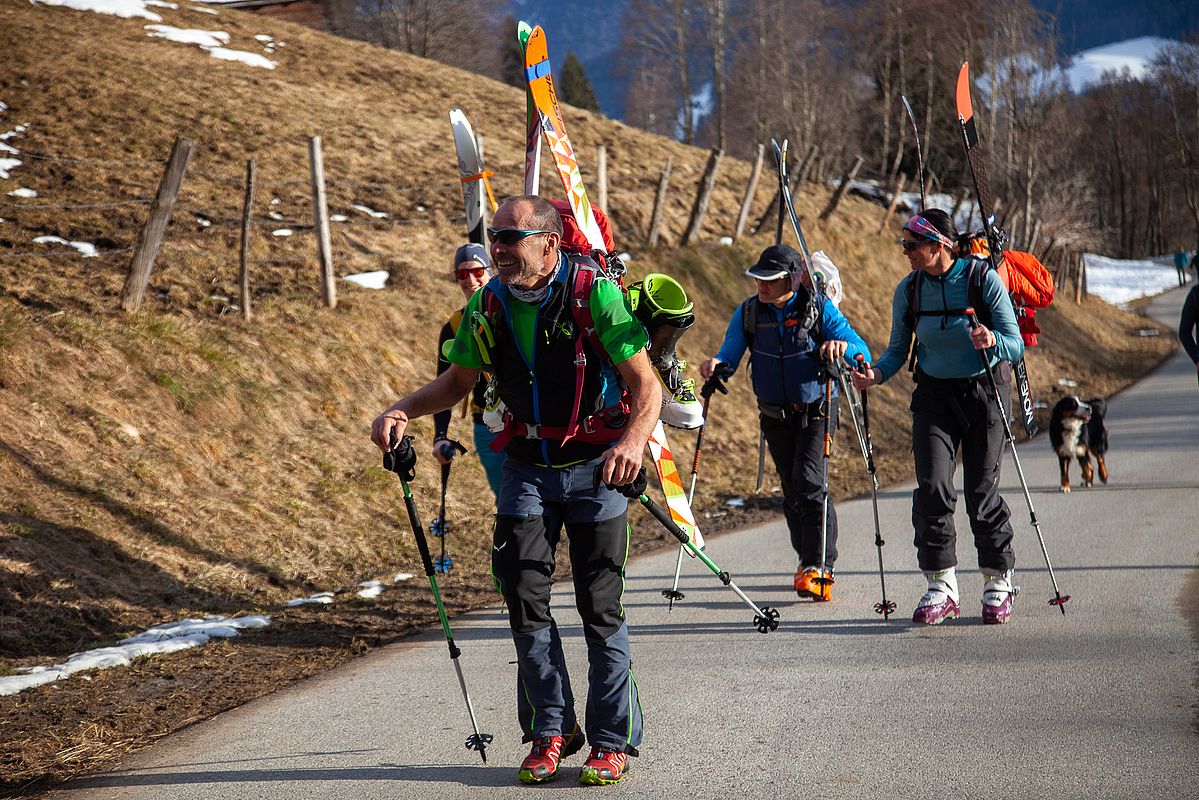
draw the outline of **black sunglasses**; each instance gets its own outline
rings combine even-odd
[[[514,245],[528,237],[541,234],[551,233],[553,231],[541,230],[536,230],[513,228],[496,228],[488,227],[487,232],[489,237],[492,242],[497,242],[506,246],[510,246]]]
[[[901,239],[899,243],[904,253],[909,253],[914,251],[917,247],[930,242],[927,240],[914,240],[910,241]]]

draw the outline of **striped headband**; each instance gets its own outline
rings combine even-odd
[[[903,228],[918,236],[920,236],[951,248],[956,244],[941,232],[926,219],[920,215],[914,215],[904,224]]]

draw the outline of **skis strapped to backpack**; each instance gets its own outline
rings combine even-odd
[[[1003,248],[995,228],[989,186],[985,169],[979,149],[979,140],[974,118],[970,93],[969,64],[964,62],[959,72],[956,88],[956,105],[960,133],[975,189],[977,204],[989,245],[987,257],[991,267],[997,271]],[[1012,363],[1020,401],[1019,405],[1022,422],[1027,436],[1032,439],[1039,431],[1028,382],[1026,365],[1022,354],[1016,363]]]
[[[554,160],[575,222],[594,252],[607,257],[609,249],[590,203],[566,129],[554,86],[545,33],[539,25],[530,32],[525,43],[525,69],[528,86],[542,124],[542,129]],[[663,487],[671,517],[683,527],[699,548],[703,545],[662,425],[659,420],[649,441],[651,452]],[[610,260],[600,266],[606,268]]]
[[[486,245],[484,233],[484,188],[491,201],[494,210],[495,204],[489,180],[493,173],[484,169],[482,159],[473,130],[466,116],[460,109],[454,108],[449,113],[451,127],[454,137],[463,192],[468,240],[473,243]]]
[[[541,145],[541,117],[530,89],[526,84],[526,143],[524,185],[524,194],[529,195],[539,195],[539,186]],[[533,29],[523,20],[518,23],[517,37],[523,59],[527,49],[528,40]]]

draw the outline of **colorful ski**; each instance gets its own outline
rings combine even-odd
[[[970,92],[969,63],[964,62],[959,72],[956,88],[956,106],[960,132],[974,185],[979,212],[988,241],[988,258],[992,267],[997,270],[999,261],[1002,257],[1002,243],[996,234],[989,186],[985,169],[978,146],[979,140],[973,114]],[[1019,408],[1021,419],[1028,438],[1033,438],[1039,431],[1027,376],[1027,369],[1022,356],[1013,366],[1020,401]]]
[[[906,96],[901,95],[901,99],[906,111],[915,139],[915,144],[917,152],[919,179],[919,187],[921,202],[921,212],[927,207],[925,193],[925,169],[923,159],[923,153],[918,126],[911,106]]]
[[[543,130],[577,224],[593,248],[601,252],[606,252],[603,236],[592,212],[592,207],[583,184],[576,159],[568,137],[553,83],[546,39],[543,29],[539,25],[530,32],[525,51],[525,73],[529,88],[540,116]]]
[[[664,493],[668,510],[673,521],[686,532],[698,549],[703,549],[707,546],[696,524],[682,481],[665,436],[663,424],[659,419],[648,441],[651,454],[655,463]]]
[[[488,177],[484,169],[473,130],[465,114],[457,107],[449,112],[450,122],[454,137],[463,192],[468,240],[471,242],[486,245],[484,211],[484,190]]]
[[[539,195],[539,187],[541,144],[541,117],[531,91],[526,82],[526,143],[524,185],[524,194],[529,195]],[[517,33],[523,59],[527,49],[527,43],[533,29],[525,22],[519,21]]]

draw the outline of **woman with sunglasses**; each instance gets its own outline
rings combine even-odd
[[[496,434],[489,429],[484,420],[485,396],[488,380],[481,374],[471,393],[470,406],[473,422],[473,442],[493,494],[498,494],[505,454],[493,451],[490,446]],[[485,246],[477,243],[467,243],[458,248],[454,256],[454,278],[466,301],[491,278],[491,262]],[[432,454],[439,463],[448,464],[453,457],[455,449],[448,433],[452,410],[448,409],[434,414],[434,442]],[[464,312],[459,308],[443,326],[439,335],[437,351],[437,374],[441,375],[451,365],[444,353],[446,344],[454,339]]]
[[[913,451],[917,482],[912,511],[918,562],[929,584],[913,616],[914,623],[935,624],[960,616],[954,513],[957,498],[954,487],[955,455],[961,448],[966,505],[983,578],[982,619],[987,625],[1006,622],[1012,611],[1014,557],[1010,513],[998,490],[1005,433],[983,359],[991,365],[1001,398],[1010,398],[1011,361],[1022,356],[1023,344],[1010,298],[997,273],[958,254],[959,234],[949,214],[939,209],[928,209],[905,222],[900,243],[912,270],[900,283],[893,294],[892,327],[888,348],[877,363],[854,374],[853,383],[860,391],[885,382],[903,368],[915,336],[915,389],[911,398]],[[966,310],[972,306],[985,323],[973,328]],[[981,302],[970,290],[971,278],[981,278]]]

